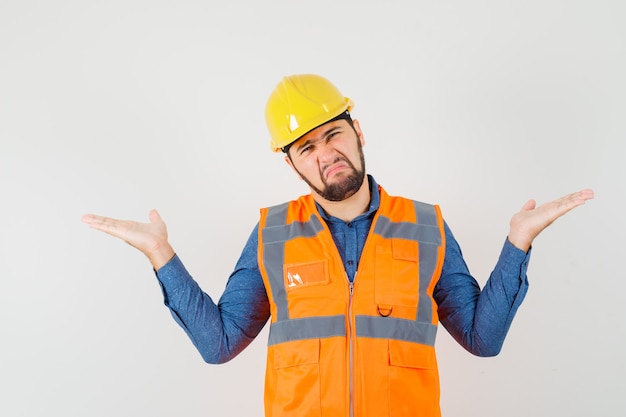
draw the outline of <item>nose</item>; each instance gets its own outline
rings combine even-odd
[[[318,160],[322,163],[328,162],[332,162],[337,159],[338,153],[337,151],[329,142],[323,141],[317,145]]]

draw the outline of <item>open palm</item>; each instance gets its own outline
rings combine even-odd
[[[520,211],[511,218],[510,225],[509,241],[517,247],[525,251],[529,249],[534,239],[547,227],[560,217],[576,207],[583,204],[588,200],[594,197],[593,191],[589,189],[585,189],[562,197],[537,207],[535,200],[530,200],[524,204]]]
[[[169,261],[174,254],[174,252],[168,242],[167,228],[156,209],[149,212],[149,223],[143,223],[127,220],[120,220],[91,214],[87,214],[82,217],[82,221],[88,224],[93,228],[104,232],[121,239],[142,252],[149,258],[154,268],[158,270],[162,266]]]

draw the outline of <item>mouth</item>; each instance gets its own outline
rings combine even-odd
[[[325,179],[327,180],[331,178],[331,177],[348,168],[349,168],[348,164],[343,161],[338,161],[324,168],[323,173]]]

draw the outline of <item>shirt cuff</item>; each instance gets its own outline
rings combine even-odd
[[[500,255],[499,263],[506,271],[510,271],[520,275],[520,277],[524,277],[529,263],[532,247],[526,252],[516,247],[506,238],[503,248]]]
[[[163,287],[167,289],[173,289],[184,285],[187,279],[192,279],[179,257],[175,254],[172,259],[157,271],[155,271],[155,275]]]

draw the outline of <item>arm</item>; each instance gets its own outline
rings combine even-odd
[[[470,352],[479,356],[493,356],[499,353],[514,316],[528,289],[526,272],[530,255],[515,247],[507,240],[504,245],[498,261],[487,283],[482,291],[475,279],[471,276],[462,256],[461,250],[447,225],[445,225],[446,239],[446,252],[441,276],[434,290],[434,297],[437,303],[440,321],[457,342]]]
[[[121,239],[139,250],[147,256],[157,274],[164,295],[164,299],[174,318],[184,329],[200,352],[205,361],[212,363],[222,363],[231,359],[244,349],[260,331],[269,317],[269,305],[257,262],[257,233],[255,228],[229,280],[217,306],[208,295],[204,293],[186,270],[168,242],[166,225],[156,211],[152,210],[149,215],[150,223],[144,223],[114,219],[90,214],[83,216],[82,221],[94,228]]]
[[[257,229],[255,228],[248,241],[217,305],[213,301],[208,295],[204,293],[192,278],[177,257],[157,271],[157,276],[163,292],[165,303],[177,323],[182,327],[207,363],[223,363],[233,358],[249,345],[262,329],[269,317],[269,304],[257,261]]]
[[[513,318],[527,291],[528,285],[526,274],[532,242],[541,232],[558,218],[593,197],[593,190],[582,190],[537,207],[534,200],[529,200],[518,213],[513,216],[510,223],[510,232],[503,248],[499,259],[482,292],[475,280],[469,273],[460,249],[449,228],[445,224],[446,242],[446,252],[441,277],[434,290],[434,296],[438,305],[440,321],[455,339],[467,350],[479,356],[492,356],[499,353]]]

